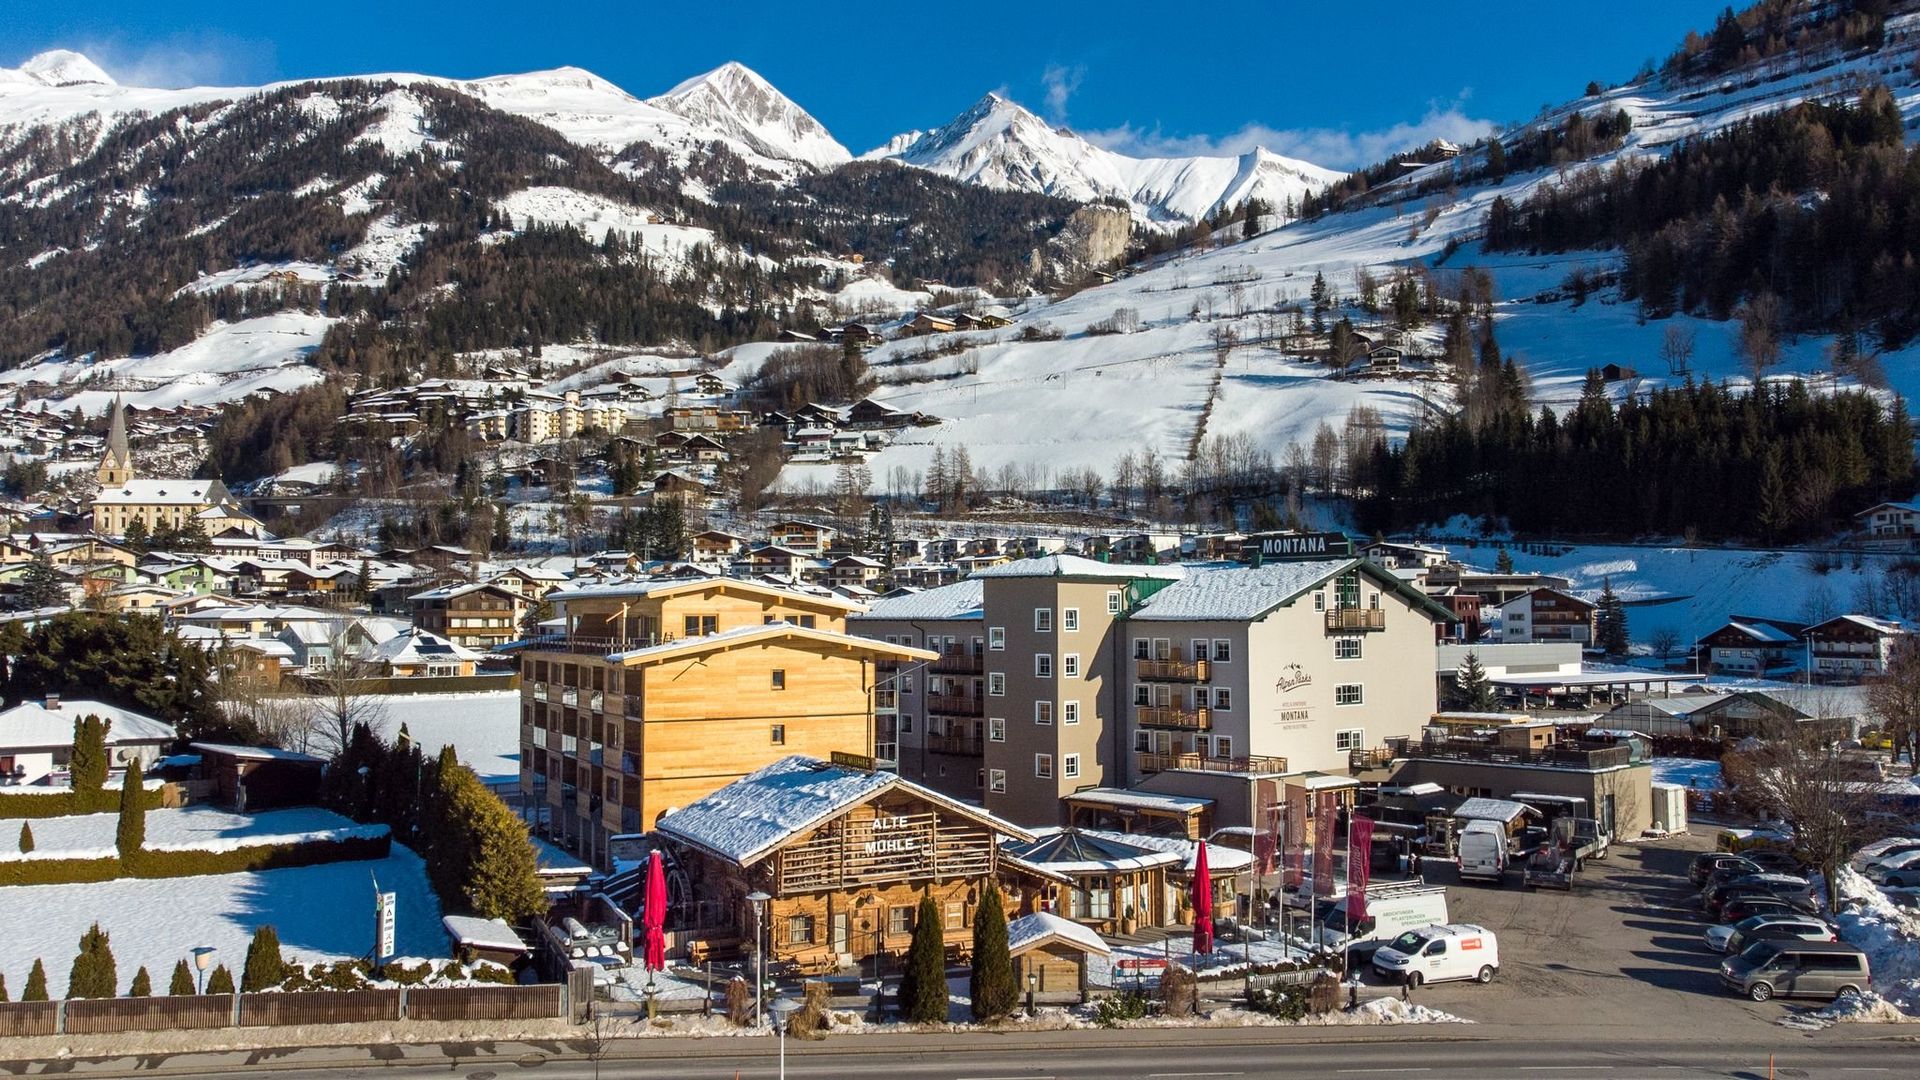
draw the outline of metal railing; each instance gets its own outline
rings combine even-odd
[[[984,739],[978,734],[950,733],[947,734],[929,734],[927,738],[927,750],[934,752],[971,756],[984,756]]]
[[[1210,728],[1210,714],[1207,708],[1188,708],[1177,706],[1154,706],[1136,705],[1136,723],[1142,726],[1179,728],[1189,730],[1206,730]]]
[[[927,712],[933,714],[979,717],[984,715],[984,703],[981,698],[969,695],[928,694],[925,699]]]
[[[1325,626],[1328,631],[1351,631],[1384,630],[1385,609],[1345,607],[1331,609],[1325,612]]]
[[[1139,679],[1149,681],[1207,681],[1210,677],[1210,660],[1143,659],[1136,660],[1136,672]]]
[[[934,673],[958,674],[980,674],[984,669],[984,655],[968,650],[944,651],[929,665]]]
[[[1146,773],[1177,769],[1227,773],[1283,773],[1287,771],[1286,757],[1257,756],[1220,758],[1194,753],[1136,752],[1136,762],[1139,772]]]
[[[1633,748],[1629,745],[1599,747],[1559,746],[1540,748],[1502,746],[1482,741],[1453,739],[1417,740],[1406,738],[1390,738],[1386,749],[1392,756],[1400,757],[1589,769],[1599,769],[1620,767],[1631,763]]]

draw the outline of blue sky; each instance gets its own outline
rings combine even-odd
[[[1615,0],[1570,11],[1557,3],[1481,0],[1463,5],[1407,2],[1174,4],[1165,2],[920,4],[708,2],[593,4],[472,1],[455,6],[340,0],[330,4],[7,0],[0,12],[0,64],[16,64],[44,48],[83,50],[122,82],[150,85],[250,84],[283,79],[398,71],[469,77],[571,65],[588,68],[643,98],[732,58],[759,71],[858,153],[903,130],[938,125],[992,89],[1102,143],[1129,152],[1239,152],[1255,144],[1334,167],[1354,167],[1433,136],[1468,138],[1580,93],[1587,80],[1624,81],[1646,59],[1664,57],[1690,28],[1706,29],[1726,0]]]

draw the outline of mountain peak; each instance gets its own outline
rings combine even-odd
[[[103,69],[81,53],[65,49],[52,49],[36,54],[17,69],[33,80],[49,86],[76,84],[97,84],[111,86],[118,85]]]
[[[823,169],[843,164],[852,157],[819,122],[752,69],[734,60],[685,81],[648,103],[701,124],[710,125],[768,157],[799,162]]]

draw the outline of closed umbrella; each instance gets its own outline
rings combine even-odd
[[[1194,912],[1194,940],[1193,949],[1196,954],[1210,954],[1213,950],[1213,891],[1205,841],[1200,841],[1198,849],[1192,883],[1192,905]]]
[[[643,941],[644,962],[650,973],[664,969],[665,960],[664,921],[667,898],[661,854],[657,850],[650,853],[645,890],[643,914]]]

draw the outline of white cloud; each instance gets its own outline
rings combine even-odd
[[[1401,122],[1382,129],[1358,132],[1336,128],[1278,129],[1255,123],[1223,136],[1166,136],[1157,127],[1149,130],[1126,125],[1104,131],[1080,132],[1085,138],[1107,149],[1136,156],[1235,156],[1261,146],[1272,152],[1334,169],[1354,169],[1378,162],[1397,152],[1412,149],[1437,138],[1468,145],[1496,129],[1494,121],[1469,116],[1464,108],[1466,92],[1453,102],[1431,102],[1425,114],[1416,120]]]
[[[1085,67],[1078,65],[1068,67],[1057,64],[1049,64],[1043,72],[1042,81],[1045,90],[1044,99],[1049,120],[1057,125],[1066,121],[1068,101],[1081,85],[1085,75]]]
[[[89,42],[77,48],[123,85],[168,88],[217,85],[248,85],[273,78],[274,46],[269,42],[243,40],[216,34],[176,35],[162,40],[133,43],[113,39]]]

